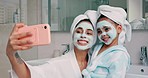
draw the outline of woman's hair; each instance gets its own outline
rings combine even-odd
[[[100,19],[103,18],[107,18],[111,20],[111,21],[115,23],[115,25],[119,25],[119,24],[107,17],[101,14],[99,18],[97,20],[98,23]]]
[[[97,21],[98,23],[100,19],[103,18],[107,18],[107,17],[101,14],[99,18],[98,17]]]

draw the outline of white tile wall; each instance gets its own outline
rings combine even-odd
[[[2,75],[2,78],[8,78],[8,71],[6,70],[10,69],[10,64],[6,55],[6,51],[5,51],[8,38],[8,36],[11,30],[12,26],[13,25],[5,25],[1,26],[0,24],[0,78],[1,78]]]
[[[62,55],[62,53],[66,48],[67,47],[61,45],[64,44],[71,44],[71,39],[70,32],[52,32],[51,39],[51,44],[46,46],[39,46],[38,49],[38,58],[55,57],[53,56],[55,51],[60,50],[60,51]]]
[[[11,67],[5,52],[7,42],[9,33],[10,33],[12,26],[12,24],[9,24],[13,22],[13,17],[12,19],[13,15],[14,11],[15,13],[16,8],[18,8],[18,1],[20,0],[12,0],[14,1],[10,0],[0,0],[0,8],[1,6],[0,11],[0,24],[1,22],[0,27],[0,78],[9,78],[8,71],[10,68]]]
[[[148,49],[148,37],[147,33],[148,35],[148,30],[134,30],[132,35],[132,39],[130,43],[127,43],[126,46],[131,56],[132,63],[135,64],[140,63],[140,52],[141,48],[140,50],[141,46],[147,46]]]

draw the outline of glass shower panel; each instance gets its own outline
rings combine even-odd
[[[109,4],[109,0],[89,0],[91,4],[91,9],[96,10],[97,10],[99,5],[108,4]]]
[[[107,0],[51,0],[51,28],[53,28],[53,31],[70,31],[70,28],[72,23],[74,19],[77,15],[82,14],[86,11],[89,10],[97,10],[98,6],[102,4],[107,4],[110,2]]]
[[[88,9],[89,9],[89,2],[88,1],[90,0],[84,0],[86,1],[82,0],[58,0],[59,2],[58,1],[59,5],[58,3],[59,8],[58,13],[59,18],[59,22],[58,22],[60,26],[60,29],[63,31],[69,31],[71,26],[72,22],[76,16],[83,13]]]

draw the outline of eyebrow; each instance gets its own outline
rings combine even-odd
[[[92,31],[94,30],[91,29],[86,29]]]
[[[76,29],[84,29],[80,27],[79,27]],[[89,30],[93,30],[91,29],[86,29]]]
[[[83,29],[80,27],[76,28],[79,29]]]
[[[103,28],[106,27],[111,28],[108,26],[103,26]]]

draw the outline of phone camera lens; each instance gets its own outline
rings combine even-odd
[[[44,29],[47,29],[47,26],[44,26]]]

